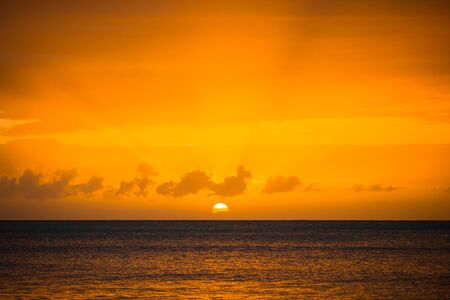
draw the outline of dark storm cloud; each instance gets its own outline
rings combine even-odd
[[[267,179],[267,180],[264,187],[262,192],[265,193],[269,194],[274,193],[279,193],[291,191],[301,184],[300,180],[297,177],[293,176],[272,176]]]
[[[237,167],[237,175],[227,177],[221,182],[217,183],[213,181],[211,175],[203,171],[199,170],[192,171],[187,173],[182,176],[179,182],[175,182],[171,181],[160,184],[156,189],[156,193],[163,195],[170,195],[176,197],[182,197],[191,194],[196,194],[202,190],[212,191],[216,196],[234,196],[239,195],[245,192],[248,183],[247,180],[251,178],[251,173],[242,166]]]
[[[395,191],[399,189],[399,187],[397,187],[390,185],[385,186],[385,185],[376,184],[367,186],[360,184],[356,184],[351,187],[351,189],[352,191],[357,192],[365,192],[363,191],[372,192],[390,192]]]

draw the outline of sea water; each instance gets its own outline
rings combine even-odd
[[[450,295],[450,222],[265,221],[68,221],[16,222],[2,221],[0,225],[0,299],[33,298],[71,299],[102,298],[138,298],[171,299],[176,298],[205,299],[315,299],[448,299]]]

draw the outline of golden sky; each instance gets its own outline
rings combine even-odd
[[[0,1],[0,219],[446,219],[450,219],[450,7],[449,1],[287,0],[198,1],[194,0],[138,1],[99,0],[19,1]],[[212,205],[222,201],[231,208],[229,213],[217,215],[211,213]]]

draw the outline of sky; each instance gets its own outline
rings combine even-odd
[[[97,0],[21,1],[0,1],[0,219],[340,219],[450,220],[450,5],[448,1],[288,0],[198,1],[194,0],[140,1]],[[230,207],[229,213],[212,214],[212,206],[221,201]]]

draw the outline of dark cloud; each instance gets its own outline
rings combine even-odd
[[[182,176],[179,182],[175,182],[171,181],[160,184],[156,189],[156,192],[162,195],[171,195],[175,197],[182,197],[191,194],[195,194],[203,190],[207,190],[211,191],[218,196],[236,196],[245,192],[247,185],[247,180],[251,178],[251,173],[242,166],[237,167],[237,175],[226,177],[222,182],[216,183],[213,181],[211,176],[205,172],[200,170],[191,171]]]
[[[208,189],[212,187],[213,183],[210,176],[202,171],[198,170],[194,171],[188,173],[183,176],[180,181],[174,187],[173,192],[173,196],[178,197],[182,197],[189,194],[194,194],[198,193],[201,189]]]
[[[241,194],[246,190],[247,184],[247,180],[251,178],[252,176],[250,172],[246,170],[242,165],[237,168],[237,176],[231,176],[224,178],[223,182],[213,185],[212,190],[216,195],[223,196],[235,196]]]
[[[121,181],[119,186],[117,190],[111,191],[117,196],[129,196],[133,195],[138,196],[147,196],[149,187],[154,185],[156,183],[150,178],[158,175],[158,172],[149,164],[145,163],[141,163],[138,167],[138,173],[134,179],[129,181],[123,180]]]
[[[384,186],[386,185],[377,184],[366,186],[365,186],[361,184],[356,184],[351,187],[351,189],[352,191],[357,192],[362,192],[366,191],[371,192],[390,192],[395,191],[399,189],[399,187],[397,187],[390,185]]]
[[[93,176],[85,183],[84,183],[76,185],[76,187],[80,192],[88,194],[93,193],[103,188],[103,183],[104,179],[101,177],[97,176]]]
[[[129,196],[133,195],[138,196],[146,196],[148,193],[148,188],[156,183],[148,177],[150,176],[144,175],[139,175],[141,176],[136,176],[133,180],[129,181],[122,180],[117,190],[115,190],[115,195],[118,196]]]
[[[19,178],[0,177],[0,197],[22,196],[28,198],[40,199],[61,197],[71,195],[88,195],[104,189],[104,178],[99,176],[92,176],[85,182],[74,184],[73,180],[78,176],[75,170],[64,171],[60,170],[55,172],[50,178],[46,178],[44,174],[27,169]],[[114,188],[106,191],[108,196],[147,196],[150,187],[156,183],[150,177],[158,175],[153,167],[146,163],[141,163],[138,168],[138,173],[133,180],[122,180],[118,188]]]
[[[137,176],[135,179],[135,184],[137,188],[137,190],[135,193],[135,195],[140,196],[146,196],[148,192],[148,187],[154,184],[154,182],[147,176]]]
[[[200,170],[195,170],[185,174],[181,177],[180,181],[176,183],[172,182],[167,182],[162,184],[157,187],[156,191],[161,194],[166,195],[171,195],[175,197],[182,197],[191,194],[195,194],[204,189],[211,189],[214,184],[212,180],[210,175]]]
[[[173,191],[176,184],[175,182],[171,181],[170,182],[166,182],[161,184],[158,186],[157,185],[156,191],[158,194],[165,195],[171,195]]]
[[[300,180],[297,177],[293,176],[272,176],[267,179],[267,180],[264,187],[262,192],[265,193],[271,194],[272,193],[279,193],[291,191],[301,184]]]
[[[0,197],[13,197],[17,196],[21,197],[37,199],[57,198],[67,196],[87,195],[92,194],[103,189],[104,178],[99,176],[92,176],[86,182],[78,183],[72,183],[77,176],[76,170],[58,170],[49,176],[45,176],[41,173],[27,168],[19,178],[0,177]],[[122,180],[118,188],[110,190],[106,192],[109,196],[113,195],[118,196],[147,196],[150,187],[156,183],[150,177],[158,175],[153,167],[143,162],[138,168],[138,173],[133,180],[128,181]]]
[[[70,184],[77,175],[75,170],[63,171],[62,170],[55,172],[54,176],[49,180],[43,180],[45,179],[43,174],[39,172],[35,172],[27,168],[19,178],[12,178],[4,177],[0,179],[0,196],[21,196],[34,199],[44,199],[61,197],[69,195],[74,193],[74,187]]]
[[[135,184],[134,181],[126,181],[122,180],[120,183],[119,187],[116,191],[116,195],[119,196],[125,196],[130,194],[134,188]]]

